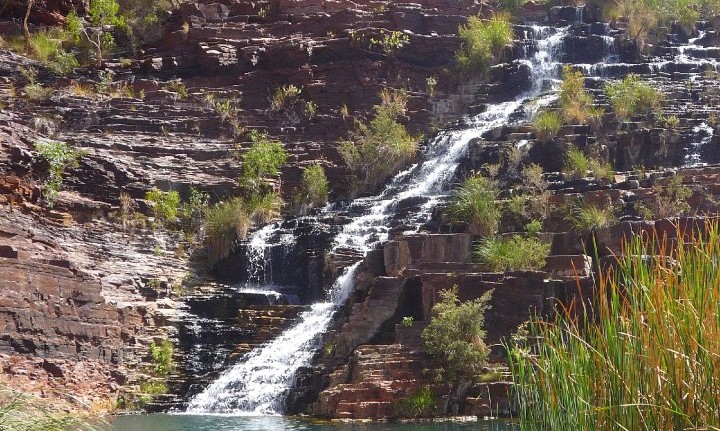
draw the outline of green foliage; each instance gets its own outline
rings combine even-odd
[[[186,99],[189,95],[188,89],[184,83],[180,80],[175,80],[177,81],[172,81],[165,85],[165,88],[169,91],[176,93],[180,99]]]
[[[396,408],[396,415],[399,417],[413,418],[426,417],[432,417],[437,412],[437,399],[430,387],[426,386],[414,393],[397,401]]]
[[[38,61],[43,63],[54,73],[62,75],[70,73],[74,68],[78,66],[78,62],[74,56],[63,49],[62,45],[70,36],[67,32],[56,28],[51,28],[53,29],[40,31],[32,34],[27,42],[19,40],[14,48],[19,52],[23,53]]]
[[[7,431],[98,431],[106,429],[107,424],[101,420],[78,417],[78,415],[61,412],[48,399],[44,400],[0,385],[0,430]]]
[[[477,175],[466,180],[454,193],[448,211],[451,220],[458,222],[467,222],[471,227],[471,232],[487,237],[494,235],[497,230],[499,221],[501,215],[501,211],[496,204],[497,190],[495,182],[487,177]]]
[[[194,231],[199,230],[201,224],[206,212],[210,205],[210,196],[206,193],[191,187],[188,201],[182,204],[180,210],[181,217],[189,230]]]
[[[272,111],[278,111],[284,108],[286,108],[294,104],[299,98],[303,88],[298,87],[293,84],[277,87],[276,87],[272,93],[270,99]]]
[[[24,96],[29,100],[35,102],[41,102],[50,99],[54,92],[52,88],[45,87],[38,83],[31,83],[23,87]]]
[[[521,179],[522,183],[521,188],[525,191],[531,193],[541,193],[548,189],[548,184],[544,177],[544,173],[542,167],[534,162],[522,168]]]
[[[497,272],[527,270],[538,270],[543,267],[550,250],[550,245],[543,243],[536,237],[525,238],[519,235],[514,235],[509,238],[487,238],[481,241],[474,250],[477,261],[490,271]]]
[[[489,349],[484,342],[485,333],[483,329],[485,313],[493,291],[486,292],[481,298],[461,303],[458,298],[458,287],[454,287],[440,292],[441,300],[432,307],[432,318],[422,334],[426,352],[443,360],[444,364],[442,376],[450,380],[472,378],[479,374],[481,370],[485,365],[489,353]]]
[[[307,101],[304,103],[303,110],[304,115],[305,114],[306,118],[310,119],[314,118],[317,114],[317,110],[318,108],[317,104],[313,101]]]
[[[594,177],[598,179],[612,180],[614,173],[611,165],[603,162],[595,158],[587,157],[581,149],[572,146],[566,153],[565,158],[565,162],[563,167],[563,171],[570,179],[578,179],[587,177],[589,172]]]
[[[235,197],[219,203],[207,210],[205,225],[205,241],[209,251],[211,258],[218,259],[228,256],[238,241],[245,238],[251,225],[250,215],[242,198]]]
[[[592,204],[579,202],[572,205],[566,219],[579,231],[589,231],[609,226],[615,221],[613,206],[601,207]]]
[[[382,104],[374,106],[375,114],[369,123],[355,121],[355,131],[350,132],[350,139],[341,142],[338,149],[354,177],[354,191],[374,191],[384,182],[393,175],[398,172],[414,159],[418,148],[419,137],[411,136],[403,125],[396,120],[405,111],[407,96],[403,90],[386,90],[381,93]]]
[[[431,98],[435,96],[436,89],[438,82],[437,77],[433,75],[426,78],[426,91],[427,95]]]
[[[526,0],[501,0],[497,2],[498,9],[513,15],[517,14],[527,2]],[[535,3],[547,3],[543,0]]]
[[[154,187],[152,190],[146,192],[145,198],[153,204],[153,211],[156,223],[174,222],[177,218],[178,212],[180,205],[180,197],[177,191],[164,192]]]
[[[660,107],[664,97],[661,91],[646,83],[642,82],[638,75],[633,74],[629,74],[621,81],[611,82],[605,85],[605,93],[609,100],[616,116],[621,120],[625,121],[636,115],[646,115],[656,112]]]
[[[560,86],[559,99],[559,103],[562,113],[565,122],[571,124],[584,124],[588,121],[588,117],[592,115],[594,117],[598,115],[596,111],[598,108],[592,106],[593,100],[590,94],[585,90],[584,83],[584,75],[579,71],[574,71],[570,66],[566,65],[563,69],[563,80]]]
[[[473,16],[468,19],[468,24],[460,26],[458,32],[463,44],[456,54],[456,59],[461,72],[467,75],[481,75],[486,73],[492,65],[502,60],[504,47],[513,41],[513,31],[508,15],[497,13],[489,20],[484,20],[479,16]]]
[[[150,346],[150,351],[152,359],[154,372],[158,375],[165,377],[172,372],[175,366],[173,358],[174,347],[171,341],[167,340],[163,340],[161,343],[157,344],[154,341]]]
[[[329,188],[328,180],[322,165],[317,162],[303,169],[301,192],[301,201],[303,205],[310,207],[318,207],[326,204],[328,200]]]
[[[402,320],[402,325],[407,328],[411,328],[412,327],[414,322],[414,318],[411,316],[404,316]]]
[[[562,120],[559,114],[554,111],[543,111],[537,115],[533,121],[533,126],[537,139],[544,142],[550,140],[556,136],[562,125]]]
[[[288,156],[279,141],[271,139],[267,134],[253,130],[249,134],[252,144],[250,148],[243,154],[242,159],[243,163],[242,168],[241,181],[247,188],[253,192],[257,192],[261,190],[265,179],[270,176],[275,176],[279,174],[282,166],[286,163]]]
[[[598,283],[591,314],[578,317],[574,309],[558,310],[553,320],[531,319],[528,346],[511,347],[509,360],[519,407],[521,429],[529,431],[700,430],[716,429],[720,415],[720,399],[717,395],[720,373],[717,363],[720,352],[720,274],[717,268],[720,246],[717,222],[712,222],[704,235],[692,230],[678,232],[679,236],[688,235],[673,251],[647,237],[633,236],[618,255],[618,266],[604,268],[597,278]]]
[[[529,237],[536,237],[541,231],[543,227],[543,225],[541,221],[535,219],[526,224],[525,229]]]
[[[49,209],[53,207],[58,193],[62,188],[63,175],[65,170],[69,168],[78,168],[80,159],[84,153],[73,149],[63,142],[53,141],[47,142],[37,142],[34,147],[38,152],[49,164],[49,177],[43,184],[43,197]]]
[[[380,37],[377,39],[373,37],[370,40],[370,47],[373,48],[377,47],[381,48],[384,54],[388,56],[393,56],[401,48],[406,44],[409,43],[409,36],[399,31],[394,31],[386,33],[383,28],[380,32]]]
[[[260,195],[253,195],[250,199],[246,201],[246,206],[252,222],[256,225],[263,225],[278,217],[284,203],[281,197],[276,193],[271,192]]]
[[[646,219],[653,219],[670,218],[680,216],[689,213],[691,209],[690,205],[687,203],[687,199],[691,197],[693,193],[691,188],[683,184],[683,177],[678,174],[669,180],[666,185],[658,184],[653,187],[653,198],[650,203],[640,206],[640,214]]]

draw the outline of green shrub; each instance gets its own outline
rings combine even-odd
[[[272,93],[270,99],[272,111],[278,111],[284,108],[286,108],[294,104],[299,99],[302,89],[292,84],[276,87]]]
[[[571,206],[567,218],[578,231],[588,231],[609,226],[615,221],[614,212],[614,208],[610,207],[601,208],[592,204],[588,204],[580,202]]]
[[[424,417],[432,417],[437,412],[437,399],[432,391],[430,387],[426,386],[414,393],[397,401],[396,408],[396,415],[399,417],[413,418]]]
[[[509,238],[487,238],[481,241],[475,248],[475,256],[477,261],[485,267],[488,271],[497,272],[525,270],[538,270],[543,267],[550,250],[550,245],[543,243],[536,237],[525,238],[519,235],[514,235]]]
[[[691,230],[677,233],[690,236],[674,250],[666,249],[650,237],[631,237],[618,255],[618,266],[603,268],[598,276],[592,308],[592,315],[576,316],[577,307],[558,309],[553,320],[532,319],[529,328],[529,345],[509,348],[509,360],[519,408],[521,429],[529,431],[552,430],[556,431],[675,430],[707,430],[717,428],[720,411],[720,398],[717,393],[720,377],[717,363],[720,355],[720,272],[716,269],[720,252],[720,236],[716,221],[710,225],[707,234],[699,235]]]
[[[647,204],[643,204],[640,208],[640,214],[646,219],[656,219],[677,217],[689,213],[691,208],[687,201],[693,194],[692,189],[682,183],[683,179],[682,175],[676,175],[670,179],[666,185],[658,184],[653,187],[653,199]]]
[[[54,92],[52,88],[42,86],[40,83],[30,83],[23,88],[24,95],[29,100],[35,102],[41,102],[50,99]]]
[[[527,192],[532,193],[541,193],[548,189],[548,184],[544,177],[544,173],[543,169],[539,164],[531,163],[523,168],[521,172],[522,189]]]
[[[266,192],[266,179],[271,176],[275,176],[279,174],[282,166],[286,163],[288,156],[282,145],[279,141],[271,139],[267,134],[253,130],[249,134],[252,143],[251,147],[242,155],[242,165],[241,184],[252,194]]]
[[[63,173],[68,168],[77,168],[79,165],[79,159],[83,156],[82,152],[72,149],[65,142],[52,141],[48,142],[39,142],[35,144],[35,148],[38,152],[49,164],[49,177],[43,184],[43,198],[49,208],[53,208],[58,192],[62,189]]]
[[[555,137],[562,126],[562,120],[559,114],[553,111],[543,111],[537,115],[533,121],[533,126],[536,137],[541,141],[545,142]]]
[[[468,179],[454,192],[448,211],[451,220],[465,222],[470,225],[472,233],[484,236],[493,236],[497,230],[500,217],[501,211],[496,204],[497,191],[495,182],[486,177],[480,176],[475,176]]]
[[[374,191],[384,182],[403,168],[415,157],[418,147],[419,137],[412,137],[403,125],[397,121],[397,117],[404,113],[407,100],[406,92],[399,90],[381,92],[382,104],[375,106],[375,115],[369,123],[356,121],[355,126],[356,130],[350,133],[350,139],[340,142],[338,149],[341,155],[348,166],[354,178],[354,191]]]
[[[609,100],[616,116],[621,120],[627,120],[632,116],[641,114],[646,115],[657,111],[660,107],[664,96],[661,91],[646,83],[642,82],[638,75],[633,74],[629,74],[621,81],[612,82],[605,85],[605,93]]]
[[[146,192],[145,199],[152,203],[153,211],[156,223],[172,222],[176,220],[178,215],[178,211],[180,207],[180,197],[178,191],[171,191],[165,192],[155,188]]]
[[[461,72],[467,75],[474,74],[485,74],[492,65],[501,62],[505,46],[512,42],[513,36],[513,30],[508,16],[504,14],[496,14],[489,20],[484,20],[479,16],[473,16],[468,19],[468,24],[460,26],[458,32],[463,43],[460,49],[456,54],[456,59]]]
[[[487,292],[478,299],[461,303],[458,298],[458,287],[454,287],[440,292],[441,300],[433,306],[431,320],[422,333],[422,338],[427,352],[443,361],[442,377],[450,380],[465,379],[471,379],[477,376],[485,365],[489,353],[489,349],[484,342],[485,333],[483,329],[485,313],[493,291]]]
[[[191,187],[188,201],[182,204],[180,209],[181,217],[189,230],[195,230],[199,229],[201,223],[210,204],[210,196],[206,193]]]
[[[171,373],[175,366],[173,358],[174,348],[172,342],[168,340],[164,340],[158,344],[154,342],[149,346],[153,364],[153,369],[156,374],[164,377]]]
[[[370,48],[374,48],[378,47],[382,49],[383,53],[388,56],[393,56],[400,48],[409,43],[409,36],[399,31],[394,31],[386,33],[385,30],[380,30],[380,37],[377,39],[373,37],[370,40]]]
[[[317,162],[303,169],[301,192],[301,201],[304,206],[313,207],[323,206],[328,202],[329,186],[328,180],[322,165]]]
[[[205,241],[209,251],[211,258],[220,259],[228,256],[238,241],[245,238],[251,225],[250,215],[242,198],[238,197],[234,197],[219,203],[207,210],[205,225]]]

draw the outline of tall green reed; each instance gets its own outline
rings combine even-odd
[[[720,430],[720,267],[720,233],[717,222],[711,222],[704,232],[689,232],[675,244],[666,238],[633,238],[627,241],[616,265],[600,270],[592,307],[576,304],[560,311],[554,321],[532,320],[529,329],[531,343],[510,347],[510,362],[518,400],[521,424],[524,430]]]

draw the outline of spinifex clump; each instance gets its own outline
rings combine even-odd
[[[717,429],[720,424],[720,271],[720,237],[718,223],[715,219],[701,230],[690,232],[672,248],[666,238],[649,240],[636,237],[627,242],[616,269],[602,269],[593,310],[586,309],[584,318],[576,318],[567,310],[553,322],[534,320],[530,325],[530,333],[538,341],[527,347],[512,347],[510,360],[518,396],[523,430],[618,430]]]

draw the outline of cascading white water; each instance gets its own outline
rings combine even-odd
[[[492,129],[508,123],[512,114],[523,108],[523,119],[527,119],[536,110],[554,100],[554,95],[538,98],[544,83],[558,78],[560,64],[557,60],[567,28],[561,29],[537,26],[532,28],[534,35],[539,36],[537,53],[527,62],[532,72],[533,87],[528,93],[512,101],[495,105],[468,121],[466,128],[441,134],[429,144],[421,162],[398,174],[378,196],[356,199],[351,206],[363,208],[363,213],[344,226],[334,240],[333,250],[349,248],[364,252],[388,238],[388,224],[398,203],[409,198],[428,198],[411,222],[418,226],[426,222],[438,200],[447,195],[445,191],[453,177],[460,159],[471,140]],[[331,301],[314,304],[310,310],[301,314],[297,324],[284,332],[272,342],[249,353],[238,363],[225,372],[205,390],[190,400],[187,413],[216,413],[245,415],[274,414],[281,412],[283,401],[290,389],[297,370],[311,362],[321,334],[326,330],[337,307],[344,303],[352,289],[358,263],[351,267],[337,280],[331,293]],[[268,230],[260,230],[251,238],[250,243],[257,241],[258,246],[271,236]],[[331,213],[330,206],[324,211]]]
[[[693,132],[696,136],[696,138],[690,145],[688,149],[688,153],[685,157],[685,167],[698,166],[702,165],[701,154],[700,152],[702,147],[710,143],[714,136],[714,128],[709,125],[705,122],[693,128]]]

